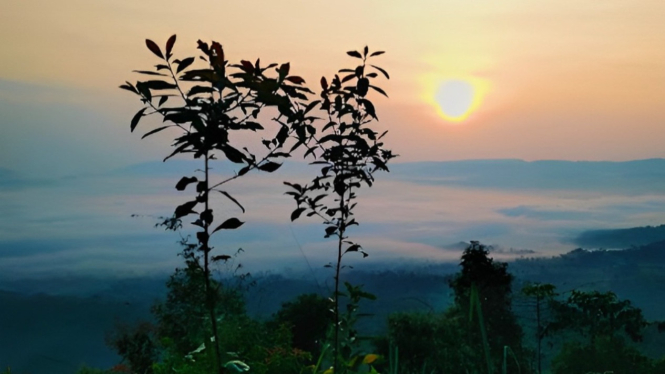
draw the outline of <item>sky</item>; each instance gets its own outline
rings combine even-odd
[[[314,88],[319,79],[353,63],[345,51],[365,47],[387,51],[375,61],[389,72],[392,79],[380,82],[390,98],[375,98],[381,127],[390,130],[385,142],[399,155],[398,163],[495,159],[594,161],[626,161],[664,157],[665,98],[665,3],[658,0],[608,0],[603,2],[506,0],[338,1],[229,1],[29,0],[4,0],[0,17],[0,173],[7,183],[0,184],[0,206],[11,215],[0,218],[0,249],[6,269],[22,261],[21,256],[34,252],[33,272],[43,271],[58,258],[63,269],[97,268],[131,261],[138,271],[157,261],[172,265],[172,257],[150,257],[156,242],[171,246],[174,239],[152,229],[150,220],[127,219],[130,213],[167,214],[174,199],[169,178],[117,174],[135,165],[160,160],[170,151],[168,135],[141,140],[139,134],[129,132],[129,121],[142,104],[117,85],[140,78],[131,70],[148,69],[159,61],[144,46],[147,37],[163,45],[170,35],[177,34],[176,57],[194,55],[197,39],[221,41],[230,60],[290,61],[293,70]],[[507,248],[543,248],[553,253],[569,248],[565,242],[576,230],[663,224],[662,195],[657,189],[635,187],[607,190],[596,185],[568,183],[554,189],[538,184],[527,190],[519,186],[499,187],[477,181],[467,184],[436,184],[401,179],[395,170],[383,187],[379,185],[366,196],[367,231],[360,232],[378,247],[391,246],[396,255],[414,253],[436,257],[440,246],[481,237]],[[249,213],[249,218],[267,225],[261,246],[274,243],[281,226],[275,226],[290,206],[283,201],[268,214]],[[296,237],[306,250],[321,246],[313,231],[299,232],[295,225],[295,234],[280,238],[282,248],[292,248]],[[245,197],[251,202],[270,204],[267,189]],[[117,256],[117,245],[133,248],[128,257]],[[383,212],[386,206],[407,216]],[[543,173],[524,176],[544,180]],[[658,167],[647,168],[645,173],[658,173]],[[294,170],[289,177],[305,177]],[[644,178],[644,185],[660,179]],[[247,233],[259,237],[257,227]]]

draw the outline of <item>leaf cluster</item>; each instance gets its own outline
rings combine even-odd
[[[308,133],[313,132],[312,122],[315,118],[307,116],[308,107],[306,102],[311,91],[302,85],[306,82],[300,76],[290,75],[290,63],[262,65],[260,59],[253,63],[246,60],[233,64],[227,60],[221,44],[214,41],[209,44],[199,40],[198,45],[201,55],[197,58],[205,65],[199,67],[194,56],[181,59],[173,59],[173,49],[177,38],[174,34],[167,42],[163,50],[152,40],[146,39],[146,47],[162,61],[151,70],[140,70],[135,73],[150,76],[149,80],[143,80],[133,83],[127,82],[119,87],[139,96],[144,105],[131,119],[130,130],[134,131],[142,118],[149,116],[160,116],[165,125],[153,129],[144,134],[144,138],[170,128],[180,129],[181,134],[173,141],[174,150],[163,161],[178,155],[191,154],[195,159],[204,158],[206,165],[206,176],[183,176],[176,185],[176,190],[183,191],[190,185],[195,185],[196,197],[178,206],[169,220],[169,227],[179,228],[179,220],[191,214],[198,214],[197,219],[192,224],[203,229],[196,234],[200,243],[207,243],[208,236],[219,230],[231,230],[239,228],[244,222],[235,217],[227,219],[217,226],[209,233],[207,229],[214,222],[213,211],[207,205],[210,192],[218,192],[245,212],[239,201],[219,187],[229,181],[246,174],[254,169],[267,172],[275,172],[283,164],[278,160],[286,157],[301,144],[297,144],[287,151],[283,150],[286,140],[295,133],[302,139],[306,139]],[[263,109],[276,108],[277,114],[272,120],[278,124],[279,129],[273,137],[262,141],[267,150],[263,155],[254,154],[246,147],[241,148],[230,141],[234,132],[256,132],[264,130],[258,118]],[[239,165],[239,169],[234,176],[215,184],[210,182],[207,173],[207,161],[222,158]],[[229,259],[225,256],[213,258],[219,260]],[[209,251],[209,247],[203,246],[202,250]]]
[[[387,132],[379,133],[372,129],[371,123],[378,119],[374,105],[368,96],[370,89],[387,96],[384,90],[372,83],[380,74],[389,79],[388,73],[382,68],[368,63],[369,58],[383,54],[383,50],[371,53],[366,46],[362,52],[349,50],[348,55],[361,60],[355,68],[341,69],[330,81],[324,77],[320,81],[321,88],[319,100],[312,102],[310,106],[317,105],[324,114],[323,125],[310,139],[315,143],[309,147],[304,157],[312,156],[314,160],[310,164],[320,166],[319,174],[309,183],[303,185],[295,183],[285,182],[290,188],[287,194],[293,197],[297,205],[291,216],[292,221],[297,219],[303,214],[320,217],[326,226],[325,237],[337,236],[340,240],[345,240],[346,247],[343,253],[360,252],[366,257],[366,253],[359,244],[346,240],[344,233],[348,227],[359,224],[353,217],[353,209],[356,205],[353,201],[357,196],[353,190],[359,188],[363,185],[372,186],[375,172],[379,170],[388,171],[387,161],[397,156],[385,147],[381,140]]]

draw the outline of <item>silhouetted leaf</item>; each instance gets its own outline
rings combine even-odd
[[[138,91],[141,95],[145,97],[146,100],[151,101],[152,97],[152,95],[149,88],[145,85],[145,82],[137,82],[136,87]]]
[[[241,60],[241,65],[238,65],[241,69],[250,74],[254,72],[254,67],[252,63],[248,61],[244,60]]]
[[[132,119],[130,125],[130,132],[133,132],[136,127],[137,126],[147,107],[144,107],[137,112]]]
[[[168,99],[168,96],[166,95],[162,96],[161,95],[159,102],[158,101],[158,106],[162,106]]]
[[[201,220],[208,224],[212,223],[214,219],[213,216],[213,211],[210,209],[206,209],[208,210],[203,211],[200,215]]]
[[[273,172],[279,169],[282,165],[281,163],[271,162],[267,162],[258,166],[259,169],[266,172]]]
[[[385,136],[388,132],[387,130],[383,132],[377,139],[378,140],[379,140]]]
[[[279,74],[280,77],[283,78],[287,76],[290,70],[290,63],[286,63],[281,65],[280,66],[277,70]]]
[[[241,152],[233,147],[232,147],[228,145],[222,147],[222,151],[223,151],[228,160],[234,163],[244,163],[245,157],[245,155]]]
[[[149,50],[153,52],[154,54],[163,59],[164,59],[164,57],[160,49],[156,43],[149,39],[146,39],[145,43]]]
[[[215,91],[212,87],[200,86],[193,86],[187,94],[187,96],[191,96],[202,93],[211,93]]]
[[[176,190],[181,191],[185,190],[186,186],[199,180],[195,177],[184,177],[180,179],[180,181],[175,185]]]
[[[220,68],[224,66],[225,61],[225,58],[222,46],[217,42],[213,42],[211,46],[212,50],[215,52],[215,61],[210,61],[215,63],[212,65],[215,65]]]
[[[328,134],[320,139],[319,142],[320,144],[325,143],[329,141],[334,141],[332,142],[340,143],[343,141],[344,137],[340,135],[336,134]]]
[[[289,129],[287,126],[282,126],[279,131],[275,137],[275,138],[280,146],[284,144],[284,143],[288,137],[288,133]]]
[[[323,90],[327,90],[328,86],[328,83],[325,77],[322,77],[320,82],[321,84],[321,86]]]
[[[213,232],[213,233],[220,230],[225,229],[236,229],[243,225],[245,223],[236,218],[231,218],[229,219],[228,219],[216,228]]]
[[[181,124],[195,121],[198,117],[196,113],[191,111],[179,112],[174,112],[167,114],[163,117],[163,121],[170,121],[174,123]]]
[[[378,87],[372,85],[368,86],[370,87],[376,91],[387,97],[388,97],[387,93],[382,89]]]
[[[162,160],[165,161],[174,156],[177,154],[184,152],[186,148],[190,146],[190,144],[188,143],[184,143],[179,146],[169,155]]]
[[[211,259],[213,262],[220,261],[226,261],[232,258],[231,256],[227,255],[219,255],[217,256],[212,256]]]
[[[300,184],[287,182],[286,181],[282,183],[302,193],[303,192],[303,188]]]
[[[138,90],[131,84],[128,82],[125,83],[127,84],[121,85],[120,84],[119,88],[129,91],[133,93],[138,94]]]
[[[206,55],[210,53],[209,49],[208,44],[200,40],[198,40],[197,43],[197,48],[199,49],[206,54]]]
[[[241,209],[244,214],[245,212],[245,208],[234,198],[231,195],[224,191],[219,190],[217,191],[224,195],[236,204]]]
[[[356,76],[361,77],[363,76],[364,72],[364,67],[363,65],[359,65],[354,71]]]
[[[370,57],[372,57],[380,55],[385,53],[385,51],[375,51],[377,52],[372,52],[374,53],[370,54]]]
[[[329,196],[326,194],[322,194],[315,197],[315,198],[310,201],[312,202],[310,203],[315,204],[322,199],[327,196]]]
[[[373,65],[371,65],[371,66],[379,71],[388,79],[390,79],[390,78],[387,72],[383,69],[377,66]]]
[[[369,86],[369,80],[366,78],[360,78],[358,81],[356,86],[357,94],[364,97],[367,94]]]
[[[199,243],[204,244],[202,243],[207,243],[209,238],[209,233],[208,235],[205,231],[201,231],[196,233],[196,236],[199,242]],[[203,247],[205,251],[209,251],[210,249],[209,247],[205,247],[201,246]]]
[[[172,50],[175,42],[176,40],[176,36],[174,33],[168,40],[166,44],[166,55],[168,59],[171,55]]]
[[[264,128],[263,126],[256,122],[248,121],[244,123],[245,127],[253,131],[259,130],[263,130]]]
[[[295,84],[301,84],[305,83],[305,81],[302,77],[296,76],[291,76],[284,79]]]
[[[191,65],[194,61],[194,57],[190,57],[183,59],[178,65],[176,72],[179,73]]]
[[[157,76],[168,76],[165,74],[160,73],[156,72],[150,71],[137,70],[133,70],[133,72],[141,74]]]
[[[364,107],[367,114],[375,118],[376,119],[378,119],[375,112],[375,109],[372,103],[368,100],[360,100],[360,102]]]
[[[188,202],[183,204],[177,207],[174,214],[176,219],[187,215],[193,212],[193,208],[198,204],[197,201],[190,201]]]
[[[304,144],[304,142],[300,140],[292,146],[290,150],[290,152],[293,152],[294,151],[302,145]]]
[[[355,73],[353,74],[349,74],[342,78],[341,83],[344,83],[353,79],[357,76],[356,75]]]
[[[302,207],[300,208],[298,208],[292,212],[291,216],[291,220],[292,222],[299,218],[299,216],[307,209]]]
[[[385,163],[385,162],[380,159],[376,157],[373,157],[373,162],[376,166],[377,168],[386,171],[390,171]]]
[[[170,127],[172,127],[170,124],[169,126],[165,126],[154,129],[150,131],[143,135],[141,139],[145,138],[158,132],[160,132]]]
[[[337,226],[328,226],[325,230],[326,234],[325,236],[326,238],[334,234],[337,230],[338,229]]]
[[[250,166],[246,166],[242,168],[238,171],[238,176],[242,176],[246,174],[246,173],[250,171]]]
[[[366,57],[369,51],[368,46],[366,46],[365,45],[364,50],[363,56]]]
[[[346,252],[356,252],[362,247],[358,244],[354,244],[350,246],[346,249]]]
[[[305,114],[312,110],[315,106],[321,103],[321,101],[320,100],[317,100],[310,102],[307,106],[304,111]]]
[[[173,84],[164,81],[156,80],[152,80],[150,81],[142,82],[145,86],[152,90],[173,89],[177,87]]]
[[[362,59],[362,55],[359,52],[355,51],[349,51],[346,53],[350,56]]]

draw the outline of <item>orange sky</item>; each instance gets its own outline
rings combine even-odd
[[[150,67],[157,62],[143,44],[147,36],[162,45],[171,34],[177,33],[176,55],[192,54],[197,39],[221,41],[232,60],[261,57],[263,61],[287,61],[315,87],[319,77],[353,62],[343,52],[365,46],[388,51],[376,61],[390,72],[392,79],[383,84],[391,99],[376,99],[382,124],[392,131],[388,140],[404,161],[491,158],[617,160],[665,157],[665,2],[660,0],[583,2],[570,0],[546,1],[518,0],[464,2],[457,0],[387,1],[370,0],[358,1],[177,1],[4,0],[0,17],[0,99],[5,110],[18,102],[35,111],[49,112],[46,104],[64,104],[87,111],[88,115],[60,121],[56,132],[86,137],[87,142],[106,142],[108,154],[116,147],[131,149],[139,141],[127,131],[129,119],[141,104],[116,87],[126,79],[136,80],[130,70]],[[445,79],[467,80],[484,89],[475,109],[464,122],[450,123],[439,116],[433,94]],[[27,149],[38,147],[19,128],[7,131],[0,146],[14,144],[11,150],[0,151],[3,161],[29,158]],[[153,159],[166,151],[161,138],[135,156],[137,160]],[[54,125],[45,119],[31,121],[32,132]],[[11,127],[15,116],[0,118],[2,129]],[[32,89],[16,90],[21,84],[29,84]],[[100,123],[89,122],[96,115]]]

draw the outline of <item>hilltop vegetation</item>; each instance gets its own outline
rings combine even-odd
[[[624,229],[602,230],[590,230],[582,233],[574,239],[575,243],[583,247],[590,248],[627,248],[633,246],[638,246],[663,241],[665,240],[665,224],[658,226],[648,226]]]
[[[1,363],[12,365],[17,373],[70,373],[83,363],[107,369],[123,360],[108,347],[104,348],[104,335],[113,330],[114,319],[130,326],[139,320],[156,322],[149,312],[153,300],[165,298],[167,287],[156,287],[160,282],[149,279],[123,280],[115,285],[111,280],[104,281],[106,291],[93,293],[94,297],[25,296],[15,293],[0,293],[3,308],[2,331],[11,332],[0,336],[0,351],[6,352],[13,359]],[[560,294],[575,289],[588,291],[615,292],[620,300],[630,300],[633,305],[641,309],[648,320],[660,320],[665,313],[663,282],[661,267],[665,266],[665,243],[661,242],[622,251],[597,251],[575,250],[563,255],[550,258],[522,259],[508,264],[508,271],[516,277],[513,283],[513,308],[524,331],[525,347],[535,349],[533,306],[519,291],[528,282],[553,283]],[[455,339],[454,330],[448,328],[452,322],[445,318],[446,310],[454,305],[454,293],[447,283],[459,269],[456,264],[392,265],[390,270],[353,269],[344,276],[353,284],[364,284],[366,290],[377,295],[377,300],[362,304],[362,310],[374,316],[358,322],[358,328],[365,335],[386,336],[391,321],[401,321],[403,327],[427,329],[435,334]],[[247,314],[252,319],[265,322],[277,314],[283,303],[296,301],[301,294],[316,294],[326,297],[328,292],[325,282],[316,280],[326,278],[325,269],[316,270],[316,278],[309,273],[286,275],[257,274],[252,277],[254,285],[243,288]],[[658,359],[665,348],[665,338],[654,325],[645,328],[643,341],[634,345],[651,358]],[[548,368],[552,359],[559,353],[564,342],[573,340],[567,333],[543,342],[543,365]],[[32,330],[18,329],[26,319],[44,322]],[[67,283],[95,284],[85,279],[72,280]],[[403,331],[403,345],[417,344],[405,336]],[[631,273],[625,273],[626,265],[636,270]],[[374,264],[374,268],[388,267],[387,264]],[[70,339],[64,341],[60,338],[65,332]],[[443,346],[435,345],[430,352],[436,351]],[[56,280],[47,282],[59,288]],[[87,319],[84,329],[80,324]],[[37,283],[33,287],[44,288]]]

